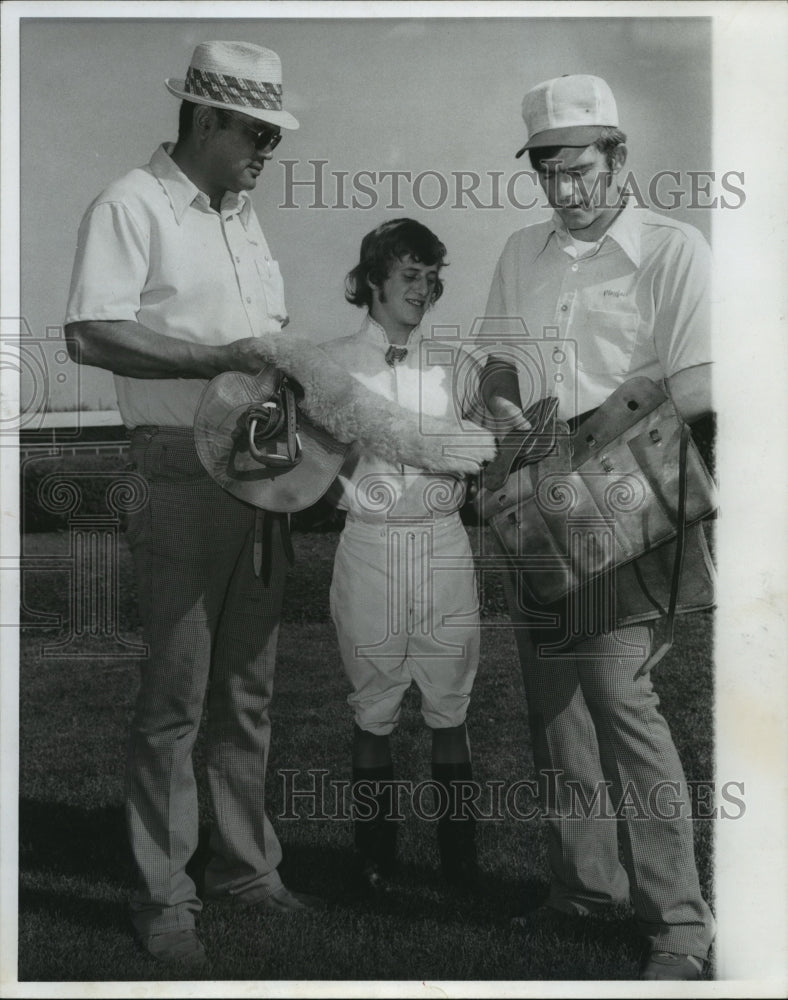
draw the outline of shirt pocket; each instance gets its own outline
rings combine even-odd
[[[283,281],[277,261],[259,257],[254,261],[263,287],[268,315],[284,324],[288,318],[284,295],[284,288]]]
[[[624,374],[629,373],[638,335],[639,315],[634,308],[604,309],[586,307],[581,309],[575,325],[577,348],[577,367],[585,372],[597,374]]]

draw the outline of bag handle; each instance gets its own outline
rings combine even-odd
[[[666,654],[671,648],[674,642],[675,621],[684,556],[686,532],[686,507],[688,454],[691,431],[688,423],[682,422],[679,450],[679,477],[676,548],[671,583],[670,597],[666,621],[667,631],[666,639],[636,672],[635,679],[639,678],[652,669]]]

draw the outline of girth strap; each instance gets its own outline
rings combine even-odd
[[[666,622],[666,639],[638,670],[635,676],[636,680],[653,668],[670,650],[674,641],[676,611],[682,572],[685,547],[686,531],[687,459],[690,435],[690,426],[684,422],[681,429],[681,436],[679,446],[679,470],[676,548],[671,583],[670,597]]]
[[[255,514],[253,556],[255,577],[262,577],[264,585],[268,587],[271,579],[273,563],[273,545],[275,532],[279,533],[284,553],[289,565],[294,566],[294,552],[290,528],[290,517],[288,513],[271,512],[258,509]]]

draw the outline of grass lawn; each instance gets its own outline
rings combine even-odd
[[[267,806],[283,846],[285,883],[326,897],[328,911],[283,918],[206,906],[199,924],[213,963],[205,978],[220,980],[473,980],[636,979],[642,949],[631,919],[595,919],[563,934],[513,927],[509,917],[548,889],[544,831],[539,821],[493,820],[479,823],[480,861],[489,878],[489,894],[474,904],[446,891],[439,878],[434,824],[409,816],[401,833],[402,875],[396,894],[384,904],[362,897],[352,887],[351,824],[345,819],[310,819],[302,802],[296,819],[278,819],[285,806],[283,770],[298,770],[297,786],[306,787],[308,769],[327,769],[329,781],[349,778],[351,721],[328,604],[328,584],[336,534],[296,534],[296,572],[291,575],[279,648]],[[104,655],[85,637],[72,656],[44,656],[41,649],[63,636],[63,627],[29,627],[23,631],[21,675],[19,980],[41,981],[108,981],[177,979],[136,950],[125,913],[131,878],[123,818],[123,776],[126,724],[136,685],[137,661]],[[477,779],[509,783],[533,777],[525,705],[511,631],[506,625],[498,582],[485,580],[481,665],[468,718]],[[657,669],[656,685],[690,781],[713,779],[711,617],[700,613],[680,621],[676,646]],[[67,573],[55,560],[67,552],[67,534],[26,535],[24,549],[32,568],[24,574],[25,617],[33,624],[44,611],[68,618]],[[416,781],[429,778],[429,738],[411,691],[393,744],[399,776]],[[129,642],[140,642],[127,551],[119,549],[119,635]],[[711,823],[695,822],[696,847],[702,886],[711,897]],[[210,817],[197,744],[202,810],[201,846],[192,865],[199,884]]]

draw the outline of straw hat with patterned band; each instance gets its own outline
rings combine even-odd
[[[199,44],[195,49],[185,80],[167,79],[164,84],[174,96],[190,102],[242,113],[254,119],[287,129],[299,129],[299,123],[291,114],[283,109],[281,60],[275,52],[252,43],[237,41],[210,41]]]

